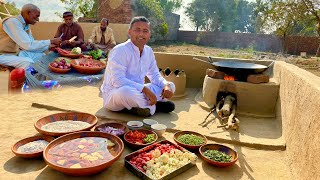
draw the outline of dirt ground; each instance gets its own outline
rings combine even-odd
[[[320,58],[309,56],[305,58],[298,56],[285,54],[281,54],[261,52],[257,52],[250,49],[230,50],[232,49],[220,49],[212,47],[198,45],[183,43],[175,43],[170,42],[166,43],[156,43],[150,44],[154,51],[157,52],[175,53],[182,54],[190,54],[206,56],[212,56],[230,58],[256,59],[257,60],[267,59],[280,61],[284,61],[288,63],[293,64],[314,74],[320,77]]]

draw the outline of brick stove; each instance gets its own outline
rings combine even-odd
[[[237,114],[242,114],[260,117],[275,117],[275,108],[278,97],[280,85],[276,80],[272,78],[273,74],[273,64],[265,72],[258,74],[243,74],[232,73],[231,75],[224,72],[211,69],[207,69],[207,74],[204,80],[203,89],[203,99],[206,104],[211,108],[216,107],[221,100],[221,98],[229,96],[234,98],[232,103],[235,105]],[[268,61],[270,62],[265,62],[266,65],[270,64],[273,61]],[[240,62],[245,61],[243,60],[239,60]],[[271,78],[269,81],[269,76]]]

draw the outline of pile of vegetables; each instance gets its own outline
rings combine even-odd
[[[214,150],[207,150],[204,152],[204,156],[209,159],[219,162],[231,162],[232,158],[232,156],[228,155],[225,153],[220,151]]]
[[[191,145],[200,145],[204,143],[204,139],[203,138],[193,134],[184,134],[180,136],[176,139],[180,142],[184,144]]]
[[[70,69],[71,67],[70,61],[69,59],[59,58],[61,59],[57,59],[52,63],[51,64],[52,67],[62,69]]]
[[[117,136],[118,136],[124,133],[124,131],[125,130],[116,128],[109,126],[105,126],[107,127],[99,128],[97,129],[102,132],[111,134]]]
[[[126,138],[127,141],[135,144],[147,144],[153,142],[155,139],[156,138],[154,134],[148,134],[138,131],[131,131],[127,133],[125,138]]]
[[[71,52],[73,54],[81,54],[82,52],[80,47],[76,47],[72,49]]]
[[[143,152],[136,156],[131,159],[130,163],[138,169],[143,172],[151,179],[159,179],[164,176],[167,175],[183,166],[191,162],[195,162],[197,158],[195,154],[188,152],[183,152],[177,149],[172,145],[167,143],[165,144],[156,144],[156,147],[152,150],[147,152]]]
[[[102,50],[98,49],[97,50],[93,50],[88,52],[87,55],[92,56],[92,58],[97,60],[98,59],[102,56]]]

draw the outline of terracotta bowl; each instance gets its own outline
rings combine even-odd
[[[201,146],[206,144],[207,142],[207,138],[203,135],[196,132],[190,131],[180,131],[174,134],[174,141],[179,145],[191,151],[195,151],[199,149],[200,147]],[[204,139],[204,143],[203,143],[199,145],[191,145],[185,144],[179,141],[178,142],[178,137],[182,135],[184,135],[185,134],[192,134],[200,137]]]
[[[62,69],[58,68],[52,66],[53,62],[51,62],[50,64],[49,62],[48,68],[53,72],[61,74],[64,74],[71,70],[71,68],[66,69]]]
[[[120,137],[124,137],[122,136],[129,130],[127,126],[125,124],[114,122],[110,122],[108,123],[101,124],[99,125],[94,127],[93,131],[94,130],[95,131],[102,132],[104,131],[100,131],[99,128],[104,128],[109,126],[110,127],[116,128],[119,129],[121,129],[125,132],[119,135],[116,136]]]
[[[19,147],[31,142],[39,140],[44,140],[48,142],[50,142],[54,140],[54,138],[49,136],[42,135],[38,135],[38,136],[29,137],[21,140],[17,142],[13,145],[11,149],[13,153],[17,156],[25,158],[34,158],[41,157],[43,154],[43,150],[31,153],[24,153],[18,152],[18,149]]]
[[[77,132],[65,135],[58,138],[51,142],[45,149],[43,153],[44,159],[48,166],[56,170],[69,175],[76,176],[85,176],[95,174],[104,170],[118,160],[121,156],[124,150],[124,146],[123,142],[119,137],[106,133],[91,131],[83,131],[81,132]],[[53,148],[58,147],[58,148],[63,147],[62,143],[72,140],[80,138],[84,138],[86,137],[98,137],[105,138],[109,140],[116,145],[112,146],[115,153],[112,159],[108,160],[101,160],[98,164],[86,167],[79,167],[75,168],[67,167],[58,164],[54,162],[54,160],[50,158],[50,152]],[[76,161],[81,162],[80,158],[73,158],[77,156],[72,154],[64,154],[64,151],[60,151],[61,154],[54,155],[63,158],[68,157],[65,163],[75,163]],[[82,153],[80,148],[77,155],[85,153],[85,147]],[[72,160],[68,159],[70,157],[76,160]],[[89,160],[93,163],[94,161]],[[67,148],[72,148],[71,146]],[[110,151],[106,149],[105,151]]]
[[[60,55],[60,56],[69,58],[74,59],[76,59],[84,55],[82,54],[68,54],[60,50],[57,50],[57,51]],[[66,49],[65,51],[67,51]]]
[[[95,126],[97,122],[97,117],[91,114],[78,112],[67,112],[65,113],[59,113],[50,115],[42,118],[35,122],[34,126],[35,128],[39,133],[51,136],[59,136],[74,132],[78,131],[82,131],[89,130]],[[49,123],[57,121],[64,121],[66,120],[81,121],[89,123],[90,125],[89,127],[81,129],[75,131],[61,132],[52,132],[41,129],[41,127]]]
[[[234,150],[226,146],[218,144],[206,144],[208,145],[204,145],[199,148],[200,155],[204,161],[205,161],[212,165],[220,167],[225,167],[233,165],[238,159],[238,153]],[[232,158],[231,162],[221,162],[215,161],[210,159],[205,156],[204,157],[204,152],[208,150],[217,150],[225,153],[230,156],[232,156]]]
[[[106,64],[103,63],[97,60],[83,58],[81,59],[76,59],[71,61],[71,66],[78,72],[84,74],[96,74],[100,72],[101,71],[106,68]],[[84,63],[90,63],[88,62],[101,66],[99,67],[90,67],[82,66],[79,64]]]
[[[158,137],[156,133],[150,130],[142,129],[137,129],[135,130],[131,130],[125,133],[124,136],[124,140],[127,145],[133,149],[139,149],[145,147],[154,143],[157,141]],[[128,132],[129,133],[133,131],[137,131],[142,132],[146,134],[153,134],[155,135],[155,139],[154,141],[147,144],[138,144],[128,141],[127,136]]]

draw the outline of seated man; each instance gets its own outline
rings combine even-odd
[[[111,51],[109,56],[103,83],[101,89],[103,100],[103,106],[107,109],[114,111],[128,110],[133,113],[140,116],[146,117],[154,114],[156,111],[169,112],[173,111],[175,107],[174,103],[165,100],[172,97],[175,90],[175,86],[172,82],[168,82],[160,75],[152,49],[146,45],[149,40],[151,35],[150,28],[150,21],[144,17],[136,17],[132,19],[128,33],[131,39],[114,47]],[[147,76],[151,83],[147,84],[144,84],[145,76]]]
[[[50,46],[54,46],[58,45],[62,42],[59,38],[55,38],[50,40],[35,40],[32,35],[30,24],[33,25],[39,20],[40,13],[40,9],[36,6],[32,4],[27,4],[22,7],[21,15],[13,17],[9,17],[4,19],[0,22],[0,64],[7,66],[11,66],[15,68],[27,68],[31,64],[35,62],[45,55],[44,52],[49,49]]]
[[[74,22],[73,21],[73,14],[70,12],[64,12],[63,14],[63,18],[65,23],[61,24],[58,28],[56,33],[54,37],[56,38],[60,37],[62,41],[61,45],[59,46],[62,48],[70,48],[79,47],[84,51],[86,50],[86,46],[84,42],[84,34],[82,29],[80,25]],[[69,41],[72,37],[76,36],[76,39],[72,41]]]
[[[112,29],[108,27],[109,21],[108,23],[108,19],[104,18],[101,21],[101,22],[100,26],[95,26],[90,37],[88,40],[89,45],[93,47],[95,49],[100,49],[104,51],[106,53],[113,48],[116,44],[113,33]]]

